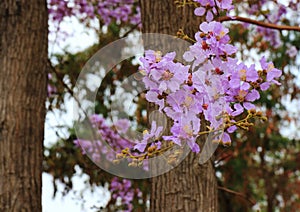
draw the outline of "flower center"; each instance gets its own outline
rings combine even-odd
[[[247,91],[241,90],[240,90],[237,96],[234,97],[240,102],[243,102],[245,99],[246,94],[247,96]]]
[[[193,102],[193,98],[189,96],[186,96],[185,100],[183,104],[187,107],[190,107],[191,106]]]
[[[269,65],[268,63],[267,72],[268,72],[272,70],[273,68],[274,70],[274,66],[271,62]]]
[[[156,62],[160,62],[162,58],[162,52],[160,51],[156,51],[155,54]]]
[[[184,131],[187,135],[192,136],[193,136],[193,132],[189,125],[185,125],[183,128]]]
[[[240,78],[242,81],[246,81],[246,71],[247,70],[243,69],[239,71],[240,77]]]
[[[166,81],[170,80],[173,76],[175,74],[172,73],[168,70],[164,71],[164,73],[162,75],[162,79]]]

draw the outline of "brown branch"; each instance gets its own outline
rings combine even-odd
[[[48,58],[48,65],[47,63],[48,67],[49,73],[51,72],[55,73],[56,76],[59,81],[63,86],[71,95],[72,96],[75,98],[74,96],[74,92],[73,91],[63,80],[60,76],[60,75],[55,68],[56,67],[53,67],[50,60]]]
[[[48,73],[52,73],[51,72],[55,73],[56,76],[59,81],[63,86],[75,100],[78,104],[79,108],[81,108],[86,117],[89,117],[87,113],[83,108],[80,101],[79,101],[75,95],[73,90],[62,80],[64,79],[60,77],[60,73],[54,68],[56,67],[53,67],[50,60],[48,59],[47,67],[48,69]]]
[[[246,200],[251,204],[251,206],[255,205],[256,203],[255,201],[249,198],[245,195],[239,192],[234,191],[224,187],[220,186],[217,187],[219,188],[217,189],[222,190],[228,193],[241,197]]]
[[[232,17],[227,16],[223,16],[223,17],[218,18],[219,22],[232,21],[239,21],[256,25],[261,26],[267,28],[279,30],[283,30],[298,31],[300,32],[300,27],[298,26],[297,26],[279,25],[271,23],[261,22],[263,21],[258,21],[248,18],[238,16]]]
[[[138,26],[142,23],[140,22],[135,25],[122,36],[119,38],[121,39],[126,37],[127,36],[136,29],[138,28]]]

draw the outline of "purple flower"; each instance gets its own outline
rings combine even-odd
[[[234,6],[232,4],[232,0],[219,0],[217,1],[216,2],[218,7],[224,10],[230,10],[234,9]]]
[[[152,75],[153,79],[157,81],[159,85],[158,89],[160,93],[169,91],[174,92],[180,89],[180,85],[184,83],[185,79],[187,79],[188,75],[189,66],[183,66],[182,64],[178,63],[171,63],[167,65],[163,68],[168,68],[168,69],[152,73]]]
[[[267,63],[265,57],[262,57],[262,59],[260,61],[261,66],[264,72],[265,71],[267,73],[266,80],[266,82],[265,82],[260,85],[261,90],[263,90],[263,91],[268,89],[272,83],[279,85],[281,84],[274,78],[278,78],[282,75],[282,71],[278,69],[275,68],[272,62]]]
[[[192,151],[197,152],[197,153],[201,150],[196,142],[200,128],[200,120],[199,118],[187,115],[188,116],[182,116],[180,121],[176,123],[172,126],[171,131],[172,135],[170,136],[163,136],[163,139],[171,141],[172,141],[176,144],[181,146],[182,142],[187,142]]]
[[[109,189],[112,194],[112,198],[116,200],[119,198],[121,199],[122,208],[122,212],[123,211],[129,212],[133,210],[133,206],[132,202],[134,199],[135,198],[141,198],[141,192],[139,188],[133,188],[131,181],[126,179],[120,179],[116,177],[114,177],[110,183],[110,187]]]
[[[74,0],[73,4],[69,4],[68,5],[69,1],[55,0],[50,0],[48,5],[50,17],[57,22],[62,22],[63,18],[75,15],[79,17],[83,20],[87,18],[93,19],[97,15],[99,15],[105,24],[108,25],[110,24],[112,20],[116,20],[118,22],[122,21],[124,22],[128,22],[134,25],[140,23],[140,9],[133,4],[136,3],[132,0],[112,0],[100,1],[95,5],[89,1],[85,0]]]
[[[230,55],[236,52],[237,48],[229,44],[230,39],[231,38],[227,35],[229,30],[223,26],[220,22],[213,21],[211,22],[205,22],[201,23],[199,27],[202,32],[203,33],[198,33],[196,34],[196,38],[197,42],[200,42],[203,50],[207,57],[214,55],[218,56],[223,55]]]
[[[213,20],[214,16],[214,14],[215,14],[219,13],[216,11],[220,10],[221,11],[226,10],[228,11],[234,8],[232,4],[232,0],[220,0],[216,1],[212,0],[194,0],[194,1],[199,3],[201,6],[195,9],[194,14],[198,16],[202,16],[206,14],[206,20],[209,22]]]
[[[280,32],[277,30],[261,27],[257,27],[257,32],[261,34],[264,39],[269,42],[272,47],[276,49],[283,45],[280,37]]]
[[[230,145],[231,143],[231,139],[228,133],[226,132],[224,132],[221,138],[221,140],[224,145]]]
[[[145,77],[142,79],[145,84],[147,89],[152,90],[158,90],[159,94],[166,93],[174,92],[180,89],[180,85],[184,83],[185,79],[187,79],[188,75],[189,66],[185,66],[180,63],[174,63],[173,61],[176,55],[175,52],[169,53],[162,57],[160,53],[151,51],[147,51],[145,57],[140,59],[143,64],[140,69],[144,70],[146,73]]]
[[[249,68],[245,65],[242,63],[241,63],[231,71],[231,73],[229,83],[231,89],[235,89],[238,88],[242,90],[248,90],[251,88],[250,83],[255,82],[259,79],[259,76],[255,68],[254,64],[249,67]]]
[[[201,95],[202,94],[198,93],[193,94],[192,92],[192,88],[186,85],[184,91],[183,89],[169,95],[167,98],[168,107],[164,108],[164,110],[167,116],[171,118],[174,122],[178,123],[182,123],[182,119],[186,119],[183,117],[189,117],[189,119],[195,128],[196,127],[200,127],[200,123],[199,120],[198,115],[202,110],[202,103],[198,100]]]
[[[229,110],[228,113],[234,116],[240,115],[244,110],[244,108],[248,110],[256,108],[254,107],[256,106],[251,103],[252,102],[260,98],[260,95],[258,91],[254,89],[250,90],[251,91],[241,89],[239,88],[235,88],[237,89],[232,89],[229,91],[228,92],[228,97],[227,99],[231,102],[236,101],[238,102],[234,104],[234,110]]]
[[[297,48],[294,46],[290,46],[287,50],[286,52],[290,58],[292,58],[296,56],[298,52]]]
[[[165,103],[165,102],[162,95],[160,95],[158,90],[151,90],[146,93],[146,99],[148,102],[152,102],[159,106],[159,111],[162,111],[163,107],[164,109]]]
[[[135,149],[139,151],[140,152],[144,152],[146,147],[148,143],[153,142],[159,139],[161,132],[162,134],[163,127],[161,126],[157,127],[155,121],[153,121],[151,127],[151,129],[150,134],[146,129],[143,133],[143,139],[133,147]]]
[[[183,58],[188,62],[193,62],[193,66],[192,69],[202,63],[207,59],[207,57],[203,48],[202,47],[201,41],[199,42],[197,42],[188,48],[190,49],[184,53]],[[200,38],[201,37],[196,35],[198,34],[195,35],[196,39]]]
[[[127,119],[121,119],[117,120],[114,124],[114,125],[116,128],[118,132],[122,133],[126,133],[130,126],[130,121]]]
[[[194,12],[195,15],[198,16],[203,16],[206,12],[206,20],[208,21],[212,21],[214,17],[212,12],[211,9],[206,10],[208,9],[205,8],[214,8],[214,11],[216,11],[214,7],[215,5],[214,1],[212,0],[194,0],[199,3],[200,3],[201,7],[196,8]]]

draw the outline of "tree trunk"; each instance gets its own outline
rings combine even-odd
[[[0,211],[6,212],[13,211],[20,211],[37,212],[42,211],[41,202],[41,195],[42,181],[41,183],[43,148],[45,109],[47,75],[46,70],[48,33],[46,1],[40,0],[1,0],[0,7],[0,107]]]
[[[218,211],[217,184],[213,165],[211,160],[201,166],[199,163],[199,156],[191,153],[179,166],[167,173],[152,179],[150,209],[151,212],[182,211],[192,212],[199,211],[203,211],[207,212],[214,211]],[[160,33],[175,35],[180,28],[183,29],[186,34],[193,38],[194,34],[199,28],[200,20],[193,13],[194,8],[187,6],[183,8],[177,8],[173,0],[154,1],[144,0],[140,0],[142,16],[143,32]]]

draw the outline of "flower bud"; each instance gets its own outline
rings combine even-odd
[[[263,116],[260,118],[264,121],[267,121],[269,119],[267,117]]]
[[[120,153],[119,152],[116,156],[117,159],[122,159],[124,156],[124,154]]]
[[[132,162],[127,165],[130,167],[137,167],[138,164],[133,162]]]
[[[256,109],[251,109],[247,111],[249,112],[247,113],[253,114],[253,116],[256,112]]]
[[[261,115],[263,115],[261,111],[257,111],[256,114],[256,116],[261,117],[263,116]]]
[[[112,161],[114,165],[115,164],[116,165],[120,163],[120,160],[116,159]]]
[[[148,147],[147,151],[150,153],[153,153],[156,149],[157,147],[155,145],[153,146]]]
[[[126,148],[122,150],[123,155],[124,154],[127,154],[129,152],[129,148]]]

